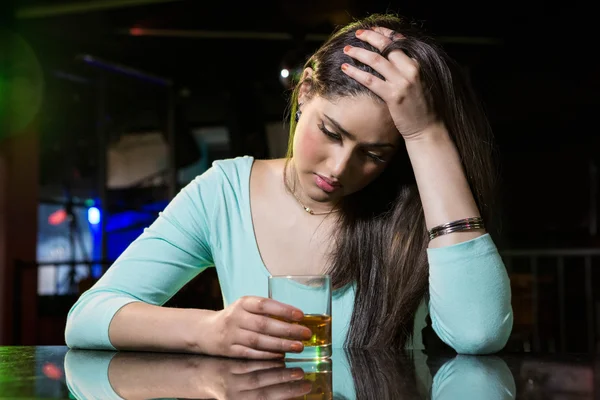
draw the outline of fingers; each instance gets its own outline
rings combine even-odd
[[[263,351],[254,349],[249,347],[237,344],[231,346],[228,356],[237,358],[250,359],[262,360],[281,359],[284,357],[284,353]]]
[[[399,76],[399,71],[390,61],[381,55],[372,51],[363,48],[347,45],[343,50],[345,54],[362,63],[371,66],[376,71],[380,73],[387,81],[393,80]]]
[[[366,42],[370,44],[376,48],[381,52],[391,41],[389,37],[374,30],[369,29],[361,30],[357,30],[355,34],[357,38]]]
[[[304,347],[301,340],[307,340],[312,336],[312,332],[304,326],[299,325],[273,318],[274,317],[286,320],[301,320],[303,316],[302,312],[296,308],[270,299],[257,297],[244,297],[234,304],[231,313],[225,314],[223,329],[225,339],[223,343],[224,352],[231,357],[263,359],[281,358],[285,352],[300,353]]]
[[[393,41],[400,40],[406,38],[401,34],[396,32],[390,29],[382,27],[374,27],[376,28],[361,30],[357,30],[355,34],[357,38],[366,42],[367,42],[376,48],[381,52]]]
[[[232,374],[249,374],[258,371],[285,367],[285,362],[282,360],[267,360],[263,361],[231,360],[226,360],[231,362],[233,364],[230,365],[229,370]]]
[[[245,317],[240,320],[239,327],[249,331],[252,331],[279,338],[286,338],[294,340],[307,340],[312,336],[312,332],[306,327],[301,325],[297,325],[265,316],[250,314],[246,314]]]
[[[382,27],[373,27],[372,30],[383,35],[384,36],[390,39],[395,41],[396,40],[405,39],[404,35],[401,34],[395,31],[388,28]]]
[[[300,368],[284,368],[274,368],[241,375],[233,376],[232,379],[232,386],[238,391],[247,391],[284,383],[296,381],[300,380],[304,378],[304,371]]]
[[[343,50],[345,53],[363,63],[370,66],[386,78],[387,81],[392,81],[399,75],[410,82],[414,82],[418,76],[419,69],[417,61],[407,55],[404,51],[398,50],[392,51],[386,58],[378,54],[368,50],[355,47],[351,47],[350,51]],[[357,31],[356,37],[376,47],[379,51],[383,51],[391,41],[386,35],[395,34],[392,30],[385,28],[377,27],[378,31],[370,30]]]
[[[256,400],[275,399],[279,400],[288,399],[294,399],[309,393],[312,389],[312,383],[309,381],[301,381],[291,382],[280,384],[245,392],[240,393],[240,398],[246,400]]]
[[[341,68],[344,73],[368,88],[383,99],[385,100],[386,98],[387,87],[385,82],[372,74],[361,70],[353,66],[343,63]]]
[[[289,340],[271,336],[244,329],[242,329],[237,332],[234,343],[255,349],[267,351],[275,353],[282,353],[291,352],[298,353],[302,351],[304,347],[302,342]]]
[[[282,303],[268,298],[250,296],[240,299],[241,304],[244,309],[250,313],[275,316],[290,320],[300,321],[304,315],[302,311],[297,308]]]
[[[359,39],[367,42],[378,48],[379,51],[383,51],[392,41],[394,42],[400,40],[405,39],[405,36],[390,29],[382,27],[375,27],[372,31],[366,30],[360,35],[356,35]],[[415,59],[408,56],[404,51],[398,50],[394,50],[386,57],[396,66],[410,65],[418,67],[418,63]],[[383,41],[385,45],[381,47],[376,46],[377,43],[382,43]],[[379,38],[383,35],[384,39]]]
[[[395,67],[399,72],[403,78],[410,82],[415,82],[418,77],[419,73],[419,66],[416,60],[410,57],[402,51],[398,50],[392,52],[388,54],[388,58]]]

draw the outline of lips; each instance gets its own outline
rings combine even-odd
[[[341,184],[336,180],[331,180],[319,174],[315,174],[318,176],[330,185],[333,186],[341,186]]]
[[[331,193],[335,191],[341,187],[341,185],[338,181],[334,181],[330,179],[324,177],[318,174],[315,174],[315,182],[318,187],[324,191],[328,193]]]

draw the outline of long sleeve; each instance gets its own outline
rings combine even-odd
[[[221,178],[217,169],[211,168],[188,185],[173,199],[153,224],[142,233],[122,254],[95,285],[83,294],[69,311],[65,332],[65,341],[70,348],[102,349],[115,350],[110,342],[108,332],[111,320],[118,310],[128,303],[139,301],[155,305],[162,305],[187,283],[206,268],[214,265],[211,252],[209,218],[213,209],[213,197]]]
[[[428,249],[429,267],[430,271],[429,284],[430,297],[429,308],[433,328],[441,340],[462,354],[487,354],[496,352],[504,348],[512,329],[513,319],[509,278],[502,260],[491,237],[487,234],[475,239],[447,247]]]

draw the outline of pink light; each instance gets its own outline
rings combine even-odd
[[[43,373],[49,378],[53,380],[59,380],[61,379],[63,374],[62,373],[61,369],[54,364],[52,363],[47,362],[43,367]]]
[[[137,27],[131,27],[129,31],[131,36],[140,36],[144,34],[144,29]]]
[[[48,223],[51,225],[55,225],[53,226],[59,225],[64,222],[67,218],[67,214],[65,210],[61,209],[52,213],[48,218]]]

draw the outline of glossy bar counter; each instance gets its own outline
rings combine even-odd
[[[334,349],[331,361],[317,362],[249,361],[180,354],[69,350],[60,346],[40,346],[36,347],[0,347],[0,399],[261,399],[484,399],[542,399],[579,400],[600,398],[599,383],[600,359],[587,355],[563,354],[501,354],[493,356],[435,355],[422,352],[397,352],[386,350],[365,351]]]

